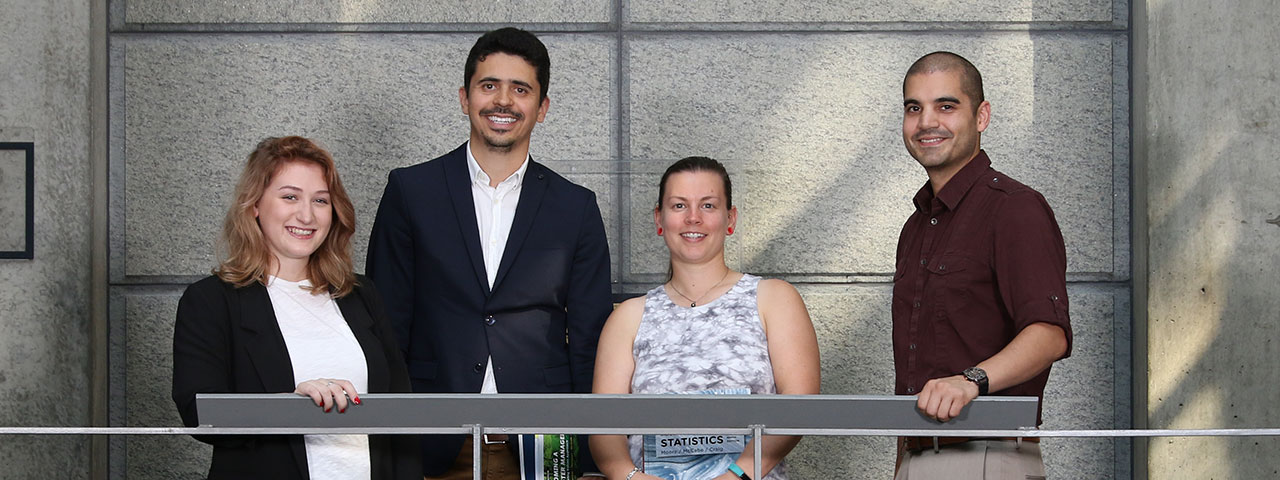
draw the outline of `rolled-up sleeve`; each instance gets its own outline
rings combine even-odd
[[[1013,321],[1015,330],[1019,331],[1034,323],[1044,323],[1060,327],[1065,335],[1068,345],[1063,358],[1070,356],[1072,341],[1068,296],[1066,288],[1066,258],[1064,240],[1051,208],[1041,195],[1031,190],[1023,190],[1009,195],[1001,205],[995,229],[993,261],[1000,296]]]

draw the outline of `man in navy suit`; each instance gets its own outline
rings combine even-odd
[[[609,254],[602,219],[594,194],[533,161],[528,151],[533,127],[544,120],[550,102],[547,96],[550,62],[545,46],[530,32],[507,27],[484,34],[470,50],[458,99],[470,122],[470,140],[443,157],[391,171],[372,230],[367,261],[368,274],[380,288],[409,370],[415,393],[590,393],[598,334],[612,309]],[[471,438],[462,436],[423,436],[424,472],[428,478],[471,478]],[[487,435],[482,450],[484,479],[519,478],[518,464],[504,436]]]

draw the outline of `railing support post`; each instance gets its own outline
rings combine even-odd
[[[483,427],[479,424],[471,424],[472,431],[473,449],[472,453],[473,461],[473,480],[481,480],[481,450],[483,443]]]
[[[753,475],[752,478],[756,480],[762,480],[762,466],[763,460],[762,455],[763,433],[764,425],[749,425],[753,431],[754,459]]]

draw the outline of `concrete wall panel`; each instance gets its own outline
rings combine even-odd
[[[198,37],[169,41],[131,40],[116,46],[114,88],[124,101],[113,143],[113,162],[124,169],[114,180],[123,183],[124,219],[117,219],[113,235],[123,235],[123,251],[112,251],[117,264],[113,276],[206,275],[216,260],[214,246],[229,197],[245,157],[262,137],[298,134],[319,140],[334,153],[347,189],[357,207],[358,231],[354,239],[358,271],[362,271],[367,238],[389,169],[424,161],[452,150],[466,140],[468,129],[456,97],[467,50],[475,39],[471,36],[264,36]],[[612,40],[588,35],[545,35],[553,60],[548,120],[536,129],[532,155],[565,173],[608,174],[613,156],[609,101],[615,73]],[[601,198],[611,198],[612,191],[596,191]],[[595,181],[603,189],[611,183]]]
[[[1280,78],[1274,53],[1257,45],[1277,45],[1280,35],[1274,27],[1280,17],[1271,1],[1241,1],[1227,9],[1195,1],[1146,2],[1147,49],[1135,55],[1145,55],[1147,91],[1144,124],[1147,192],[1147,215],[1149,242],[1149,272],[1147,418],[1150,428],[1261,428],[1275,425],[1273,403],[1280,377],[1274,362],[1280,352],[1280,301],[1274,292],[1280,276],[1273,266],[1280,262],[1280,215],[1275,190],[1280,177],[1275,161],[1280,120],[1275,109]],[[1147,465],[1152,478],[1274,478],[1280,470],[1280,437],[1228,438],[1159,438],[1151,441]]]
[[[1131,406],[1130,373],[1116,365],[1127,362],[1130,346],[1128,341],[1130,324],[1128,290],[1111,287],[1071,286],[1069,290],[1073,336],[1073,349],[1071,357],[1056,363],[1045,391],[1044,429],[1109,429],[1119,425],[1128,425]],[[1123,439],[1048,438],[1041,443],[1049,478],[1128,478],[1129,440]]]
[[[11,0],[0,2],[0,102],[0,142],[35,142],[34,260],[0,260],[0,378],[0,425],[32,427],[57,426],[83,426],[89,424],[90,380],[90,224],[89,205],[91,176],[88,159],[89,35],[90,15],[82,2]],[[85,437],[0,436],[0,476],[7,478],[86,478],[89,472],[89,439]],[[0,201],[13,202],[21,216],[24,200],[6,191]],[[10,223],[7,215],[0,229],[23,230],[23,223]],[[0,183],[9,186],[13,178]]]
[[[166,289],[159,291],[150,290],[119,292],[115,301],[124,303],[123,316],[112,321],[128,325],[114,333],[125,338],[123,371],[117,371],[112,380],[124,383],[124,390],[112,400],[118,414],[124,414],[124,427],[182,426],[182,421],[171,398],[172,372],[172,341],[177,304],[182,292]],[[130,436],[125,438],[126,446],[125,478],[134,479],[195,478],[207,474],[213,448],[186,436]]]
[[[479,3],[460,0],[421,2],[406,0],[363,2],[328,0],[312,0],[284,3],[235,0],[207,1],[121,0],[125,5],[125,22],[137,24],[225,24],[229,23],[328,24],[411,23],[601,23],[611,21],[614,3],[604,0],[521,0]]]
[[[894,378],[891,341],[891,289],[886,286],[862,287],[802,287],[801,291],[807,306],[818,337],[822,368],[822,394],[851,394],[892,395]],[[893,473],[895,448],[893,439],[882,437],[810,437],[803,440],[788,458],[793,479],[814,479],[831,478],[838,471],[841,478],[890,478]]]
[[[906,152],[901,139],[901,79],[910,63],[929,50],[950,49],[967,56],[983,71],[988,100],[993,104],[993,122],[982,140],[996,167],[1044,193],[1055,210],[1067,244],[1069,272],[1124,276],[1114,260],[1116,250],[1127,250],[1127,238],[1116,238],[1115,207],[1128,193],[1115,190],[1116,161],[1126,153],[1114,151],[1114,132],[1128,127],[1115,124],[1114,82],[1124,80],[1114,72],[1112,37],[1012,33],[984,35],[804,35],[639,36],[627,42],[629,69],[648,74],[629,78],[630,153],[635,161],[669,162],[688,155],[707,155],[739,166],[747,188],[735,189],[742,216],[742,266],[750,271],[810,274],[890,273],[898,231],[911,209],[910,199],[927,178]],[[654,262],[634,251],[637,264]]]
[[[684,2],[673,0],[633,0],[628,3],[627,22],[720,23],[805,22],[821,23],[838,22],[961,22],[1112,22],[1114,2],[1110,0],[1079,0],[1057,1],[1031,0],[1000,2],[973,0],[945,2],[875,0],[851,3],[810,0],[793,1],[773,0],[758,1],[738,0],[723,2]]]

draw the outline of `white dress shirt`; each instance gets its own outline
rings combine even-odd
[[[472,153],[469,141],[465,152],[471,181],[471,189],[489,288],[492,289],[510,232],[515,213],[519,200],[522,182],[529,163],[528,156],[515,172],[494,187],[490,186],[491,178],[479,165]],[[493,370],[492,357],[487,362],[485,375],[480,393],[498,393]]]

